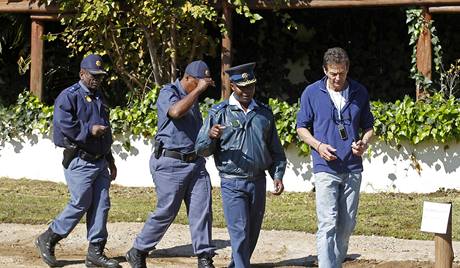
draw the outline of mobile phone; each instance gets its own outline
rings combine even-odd
[[[342,140],[346,140],[348,138],[346,129],[345,129],[344,125],[340,123],[339,125],[338,123],[338,127],[339,135]]]

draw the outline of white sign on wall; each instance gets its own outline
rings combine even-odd
[[[446,234],[447,232],[448,223],[451,210],[451,203],[441,203],[429,202],[425,201],[423,207],[423,211],[421,227],[421,231],[442,234]]]

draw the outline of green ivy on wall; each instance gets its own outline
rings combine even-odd
[[[409,141],[412,145],[431,140],[443,144],[453,140],[458,141],[460,137],[460,101],[452,97],[446,100],[442,93],[435,93],[431,98],[417,102],[406,96],[403,100],[399,100],[393,103],[386,103],[375,101],[371,103],[373,114],[375,118],[375,124],[374,128],[377,136],[383,141],[398,146],[402,140]],[[53,106],[47,106],[38,101],[36,97],[24,91],[19,97],[17,103],[9,108],[0,109],[0,144],[2,145],[6,142],[21,142],[22,138],[37,132],[47,136],[51,134]],[[154,136],[157,130],[157,115],[155,107],[159,89],[151,90],[144,100],[135,102],[132,107],[123,108],[117,107],[111,110],[110,117],[112,129],[114,134],[128,151],[130,144],[130,137],[135,136],[150,139]],[[304,155],[310,152],[310,148],[297,138],[296,127],[296,116],[300,104],[292,104],[276,99],[270,99],[269,104],[272,109],[276,121],[276,125],[282,144],[286,147],[292,143],[299,148],[299,153]],[[205,117],[209,108],[217,101],[206,98],[200,105],[200,109]]]
[[[417,144],[423,141],[432,140],[438,143],[445,143],[452,140],[458,141],[460,137],[460,101],[452,97],[446,100],[442,93],[436,93],[431,97],[423,101],[415,101],[406,96],[402,101],[399,100],[393,103],[372,102],[372,112],[375,118],[375,122],[374,129],[381,140],[397,145],[403,140],[407,140],[412,144]]]

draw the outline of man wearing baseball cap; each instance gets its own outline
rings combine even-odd
[[[69,202],[62,212],[53,220],[48,229],[36,239],[35,243],[44,262],[52,267],[59,265],[54,253],[57,242],[68,236],[86,213],[87,238],[89,242],[88,252],[85,263],[88,267],[120,267],[116,260],[107,258],[103,253],[108,235],[106,226],[110,204],[109,190],[111,182],[116,178],[117,171],[111,151],[112,137],[109,121],[109,111],[99,87],[105,74],[102,58],[98,55],[90,54],[81,61],[80,67],[80,81],[62,91],[57,98],[54,105],[53,132],[53,140],[56,145],[64,148],[63,159],[62,163],[70,198]]]
[[[161,90],[156,104],[158,112],[158,130],[155,138],[154,151],[150,159],[150,169],[155,185],[157,196],[157,206],[155,211],[148,216],[143,228],[134,241],[133,246],[126,254],[126,258],[131,267],[139,268],[146,267],[146,258],[148,254],[160,241],[177,215],[182,202],[186,204],[194,254],[198,257],[198,268],[214,268],[212,257],[213,257],[215,248],[212,244],[211,229],[212,225],[211,186],[209,175],[205,168],[205,159],[197,155],[194,150],[196,137],[202,124],[202,116],[199,109],[198,98],[207,88],[214,85],[209,69],[205,62],[199,60],[191,63],[186,67],[184,76],[173,83],[165,85]]]

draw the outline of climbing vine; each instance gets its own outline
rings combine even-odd
[[[411,60],[411,65],[410,74],[411,78],[415,80],[417,88],[429,90],[432,83],[433,82],[418,71],[417,64],[417,43],[421,34],[422,34],[425,29],[428,29],[431,35],[431,42],[433,47],[434,57],[433,59],[435,70],[440,73],[442,66],[442,49],[439,38],[436,34],[436,29],[432,21],[434,20],[426,21],[424,17],[424,13],[423,9],[408,9],[406,12],[406,23],[408,27],[409,41],[409,45],[413,47],[412,51]]]

